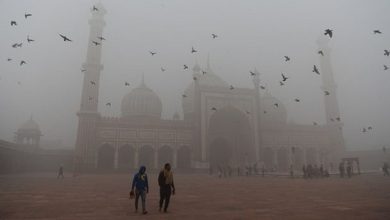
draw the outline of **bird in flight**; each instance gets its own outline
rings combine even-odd
[[[17,24],[17,22],[16,21],[12,21],[10,22],[11,26],[16,26]]]
[[[20,62],[20,66],[25,65],[23,64],[28,64],[23,60]]]
[[[189,68],[188,67],[188,66],[184,64],[183,67],[184,65],[184,70]]]
[[[234,89],[233,85],[230,85],[230,88],[228,89],[233,90]]]
[[[14,48],[20,47],[19,46],[19,45],[20,44],[16,43],[11,46]],[[21,43],[20,45],[21,48]]]
[[[211,110],[216,111],[218,110],[214,107],[212,107]]]
[[[162,66],[161,69],[161,71],[164,72],[166,71],[166,68],[165,70]]]
[[[63,39],[63,41],[67,41],[72,42],[72,40],[65,36],[61,34],[59,34]]]
[[[330,92],[328,91],[324,91],[324,93],[326,96],[330,95]]]
[[[323,56],[324,56],[324,54],[322,50],[319,50],[318,53],[319,54]]]
[[[313,72],[314,72],[319,75],[320,75],[320,74],[315,64],[313,67],[312,73]]]
[[[276,108],[280,106],[279,105],[278,103],[274,103],[274,105]]]
[[[99,11],[99,10],[94,4],[93,9],[93,11]]]
[[[281,77],[282,75],[282,81],[284,82],[289,78],[287,77],[286,77],[282,72]]]
[[[384,70],[388,70],[390,68],[386,65],[384,65]]]
[[[197,79],[197,77],[194,76],[193,79],[195,82]]]
[[[86,72],[86,69],[81,69],[81,72]]]
[[[182,94],[182,97],[185,98],[188,96],[186,94]]]
[[[28,43],[35,41],[34,40],[28,37],[30,36],[28,34],[27,39]]]
[[[284,86],[285,85],[281,80],[280,82],[279,80],[280,86]]]
[[[157,52],[150,51],[149,52],[153,57],[156,53]]]
[[[251,76],[255,76],[257,74],[255,72],[249,71],[251,75]]]
[[[101,41],[106,40],[104,37],[101,36],[97,38],[101,40]]]
[[[7,61],[12,61],[12,58],[7,58]]]
[[[125,82],[125,86],[129,86],[131,85],[127,82]]]
[[[25,15],[24,16],[26,20],[29,16],[32,16],[32,14],[30,13],[25,13]]]
[[[214,39],[218,37],[218,35],[214,34],[212,34],[212,38]]]
[[[193,47],[192,46],[191,53],[196,53],[198,51],[193,48],[195,47]]]
[[[372,127],[370,126],[366,129],[371,130],[372,130]]]
[[[261,89],[264,90],[267,88],[264,86],[260,86]]]
[[[384,50],[384,54],[385,56],[389,56],[390,55],[390,51],[388,50]]]
[[[376,34],[381,34],[383,33],[379,30],[374,30],[373,33]]]
[[[317,122],[313,122],[314,127],[315,126],[319,124]]]
[[[90,81],[91,86],[92,85],[96,85],[95,81]]]
[[[288,56],[284,56],[286,62],[290,61],[290,57]]]
[[[91,42],[96,46],[101,45],[101,43],[94,41]]]
[[[300,99],[296,98],[293,100],[296,102],[300,102]]]
[[[268,113],[266,112],[268,111],[263,111],[264,114]]]
[[[367,132],[367,130],[368,129],[364,128],[362,130],[363,133]]]
[[[324,35],[328,35],[331,39],[333,35],[333,30],[329,29],[326,29]]]
[[[338,121],[341,121],[340,117],[336,117],[337,122]]]
[[[204,76],[207,72],[203,70],[202,71],[202,72]]]
[[[109,102],[105,104],[107,105],[105,106],[111,107],[111,103]]]

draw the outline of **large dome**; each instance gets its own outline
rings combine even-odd
[[[160,99],[156,93],[145,85],[144,81],[142,80],[141,84],[123,97],[122,101],[121,106],[122,117],[142,117],[161,118],[162,108],[162,103]]]

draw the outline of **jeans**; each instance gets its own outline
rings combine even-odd
[[[160,198],[159,205],[160,209],[161,209],[164,202],[165,199],[164,210],[165,211],[166,211],[168,207],[171,195],[171,187],[169,184],[168,186],[164,186],[160,187]]]
[[[137,190],[136,188],[135,192],[136,196],[135,194],[135,209],[138,210],[138,201],[140,196],[141,198],[142,206],[142,210],[145,211],[146,209],[145,205],[146,199],[146,191],[144,190]]]

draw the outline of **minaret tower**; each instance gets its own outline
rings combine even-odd
[[[94,4],[94,9],[91,9],[92,17],[89,21],[90,29],[86,60],[82,68],[84,73],[84,77],[81,98],[80,110],[77,114],[79,118],[78,130],[76,143],[75,162],[75,168],[76,172],[80,172],[81,170],[93,168],[95,167],[95,156],[96,145],[95,141],[96,131],[96,120],[99,118],[98,107],[99,87],[100,73],[103,69],[103,65],[101,63],[101,52],[103,41],[98,37],[103,37],[103,29],[105,25],[104,17],[106,11],[101,3]],[[100,43],[100,45],[95,45],[93,41]]]
[[[326,123],[328,128],[328,132],[330,141],[330,149],[331,153],[337,154],[345,150],[345,146],[342,129],[344,124],[341,121],[339,107],[337,97],[337,86],[334,79],[333,71],[331,65],[331,50],[328,45],[329,39],[325,37],[321,37],[317,42],[319,47],[318,51],[322,51],[323,55],[318,55],[320,58],[320,73],[322,77],[322,89],[324,93],[324,102],[326,117]]]

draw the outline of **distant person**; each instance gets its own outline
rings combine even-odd
[[[60,176],[63,180],[64,176],[63,171],[63,166],[60,166],[58,172],[57,178],[60,178]]]
[[[240,176],[240,167],[238,165],[237,170],[237,176]]]
[[[387,162],[384,162],[384,164],[382,168],[384,175],[385,176],[389,176],[390,175],[389,172],[389,166]]]
[[[170,200],[171,194],[174,195],[175,193],[175,188],[173,180],[173,174],[171,170],[171,167],[169,163],[165,163],[164,167],[160,172],[158,178],[158,182],[160,189],[160,194],[159,209],[160,213],[162,208],[164,202],[165,202],[164,207],[164,212],[167,212],[167,210]]]
[[[293,165],[290,165],[290,177],[293,178],[294,178],[294,174]]]
[[[352,175],[352,165],[349,161],[348,163],[347,166],[346,170],[347,168],[347,174],[350,179]]]
[[[339,164],[339,169],[340,177],[343,178],[345,174],[345,171],[344,164],[345,163],[341,162]]]
[[[313,174],[313,168],[311,164],[310,163],[307,167],[307,176],[308,178],[312,178]]]
[[[307,176],[307,170],[305,165],[302,166],[303,178],[305,178],[306,180]]]
[[[261,171],[262,173],[262,177],[266,176],[265,175],[265,168],[263,164]]]
[[[322,164],[321,164],[319,169],[319,173],[320,177],[324,177],[324,169]]]
[[[146,167],[145,166],[141,166],[139,170],[139,172],[134,175],[131,188],[131,192],[134,193],[134,188],[135,190],[135,212],[138,212],[138,203],[139,197],[141,197],[142,203],[142,214],[147,214],[146,207],[146,195],[149,191],[148,182],[146,171]]]

